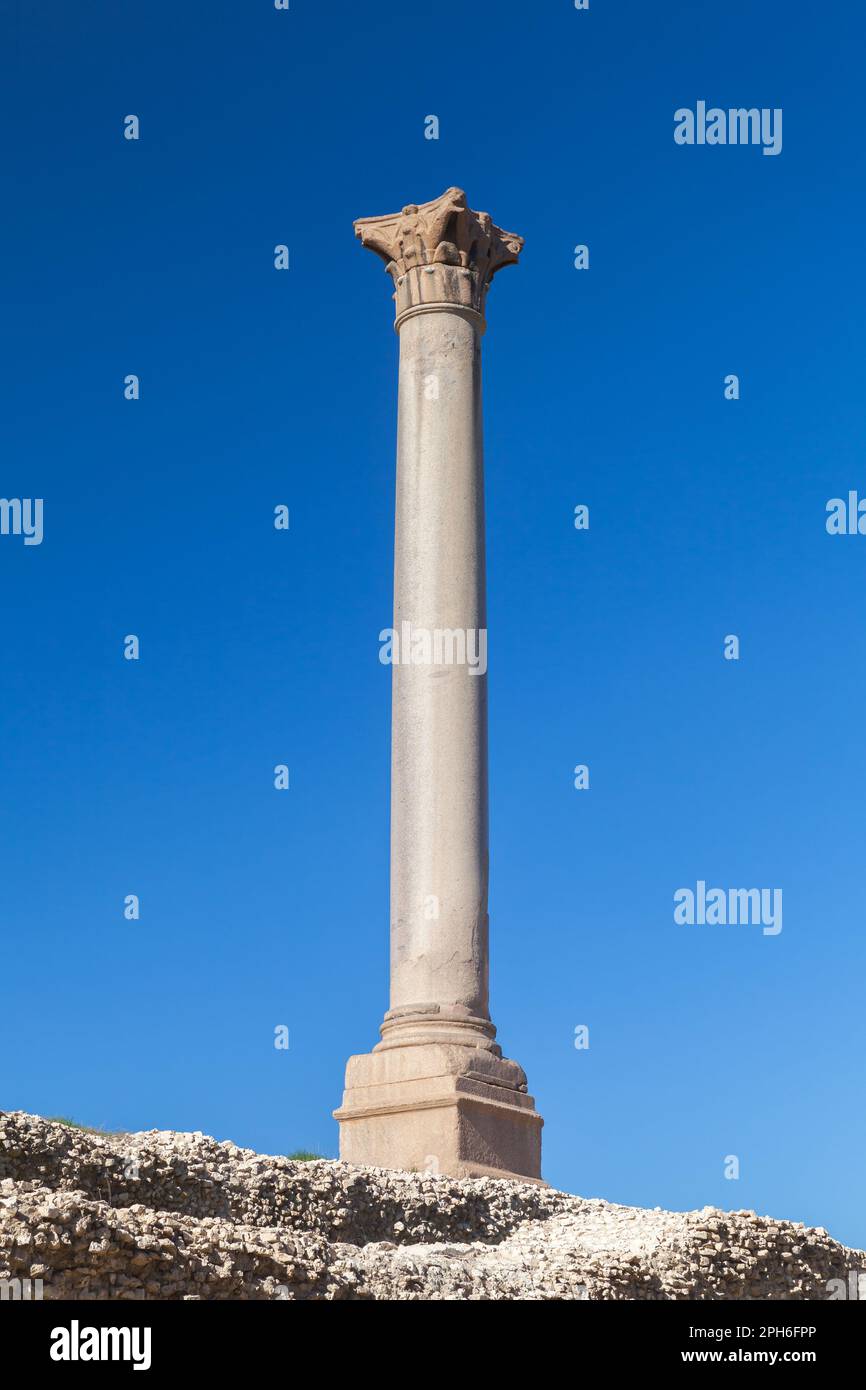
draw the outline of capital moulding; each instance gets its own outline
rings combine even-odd
[[[393,281],[397,318],[416,305],[432,303],[460,305],[483,315],[487,291],[494,275],[505,266],[516,264],[524,245],[523,237],[498,227],[487,213],[468,208],[464,190],[453,187],[429,203],[406,205],[400,213],[357,219],[354,224],[355,233],[362,244],[380,257]]]

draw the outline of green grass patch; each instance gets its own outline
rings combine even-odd
[[[58,1123],[79,1131],[104,1136],[108,1136],[113,1133],[118,1134],[124,1133],[119,1131],[115,1132],[106,1130],[81,1124],[66,1116],[49,1116],[43,1117],[46,1122]]]

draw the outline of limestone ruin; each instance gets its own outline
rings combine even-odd
[[[322,1161],[304,1163],[264,1155],[201,1135],[159,1131],[106,1137],[19,1112],[0,1113],[0,1297],[17,1297],[40,1281],[43,1299],[190,1300],[728,1300],[830,1300],[864,1285],[866,1252],[847,1249],[822,1230],[744,1212],[643,1210],[572,1196],[535,1184],[487,1178],[459,1179]]]

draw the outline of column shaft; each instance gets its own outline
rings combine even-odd
[[[400,642],[400,661],[393,666],[391,841],[391,1011],[431,1006],[471,1018],[488,1020],[488,917],[487,698],[484,516],[479,315],[465,316],[446,307],[409,316],[400,325],[400,352],[395,545],[394,628]],[[408,665],[407,623],[415,635],[414,656],[431,657]]]

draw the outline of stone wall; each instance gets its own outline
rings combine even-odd
[[[146,1299],[827,1299],[827,1282],[866,1269],[866,1253],[842,1247],[822,1229],[708,1208],[691,1214],[649,1211],[575,1197],[538,1186],[488,1178],[452,1179],[323,1161],[303,1163],[262,1155],[198,1134],[159,1132],[104,1137],[18,1112],[0,1112],[0,1280],[42,1279],[45,1299]]]

